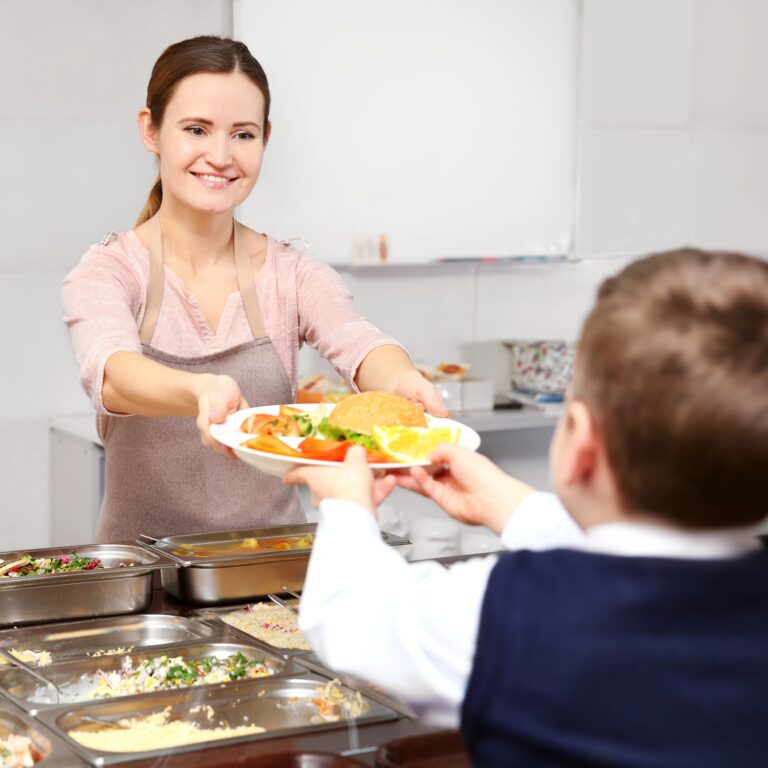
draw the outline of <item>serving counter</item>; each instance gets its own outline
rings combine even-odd
[[[161,764],[170,768],[244,768],[251,765],[303,765],[310,766],[376,765],[375,756],[377,749],[386,743],[410,737],[427,737],[437,732],[412,719],[389,710],[389,719],[379,722],[344,722],[327,726],[327,730],[294,731],[290,735],[241,737],[237,743],[214,746],[215,742],[166,752],[161,756],[127,759],[124,753],[118,764],[130,768],[147,768]],[[159,642],[173,642],[174,623],[188,620],[170,617],[200,617],[200,605],[188,604],[168,594],[161,586],[160,574],[156,571],[153,575],[150,603],[143,612],[151,622],[154,631],[163,635]],[[19,698],[15,698],[0,686],[2,706],[28,710],[22,715],[46,733],[45,725],[55,724],[55,709],[44,704],[30,706],[23,699],[23,684],[12,688]],[[235,705],[253,694],[253,688],[246,694],[248,683],[235,682],[222,686],[207,686],[210,697],[216,697],[219,703],[218,716],[223,706],[234,711]],[[23,647],[30,634],[46,625],[27,624],[2,635],[5,642],[12,635],[16,647]],[[291,762],[289,758],[276,758],[287,753],[328,753],[338,758],[326,758],[326,762]],[[299,670],[298,678],[305,676],[304,687],[318,683],[312,679],[313,669]],[[302,680],[284,676],[276,683],[283,687],[301,684]],[[87,667],[87,662],[69,661],[59,656],[58,666]],[[445,749],[446,740],[441,738],[427,747],[428,753]],[[6,666],[0,677],[23,673],[23,668],[13,671]],[[167,691],[158,695],[166,697],[162,703],[171,702],[175,692]],[[54,730],[49,736],[61,748],[61,738]],[[74,755],[73,765],[86,766],[80,755]],[[87,621],[89,626],[97,627],[106,620]],[[460,765],[459,755],[453,754],[451,765]],[[112,761],[90,760],[91,765],[108,764]],[[64,656],[77,650],[72,646],[64,649]],[[201,642],[214,641],[201,632]],[[92,703],[80,709],[85,712],[93,707]],[[410,761],[386,764],[411,765]],[[44,760],[40,768],[48,768],[48,760]],[[159,621],[160,616],[167,616],[169,621]],[[424,756],[424,746],[420,745],[420,756]],[[124,623],[129,624],[130,616],[125,616]]]

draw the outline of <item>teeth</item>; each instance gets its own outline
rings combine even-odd
[[[229,178],[212,175],[206,174],[196,174],[200,179],[207,180],[213,182],[228,182]]]

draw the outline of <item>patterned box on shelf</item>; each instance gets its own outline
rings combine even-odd
[[[513,340],[504,343],[511,353],[511,384],[514,389],[526,393],[541,393],[564,394],[572,379],[575,354],[575,344],[559,340],[541,340],[537,341]]]

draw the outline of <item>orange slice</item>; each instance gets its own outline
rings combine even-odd
[[[433,450],[442,443],[457,444],[459,437],[459,429],[455,427],[441,427],[429,428],[390,426],[391,427],[372,426],[372,436],[381,450],[396,461],[409,462],[426,461]]]

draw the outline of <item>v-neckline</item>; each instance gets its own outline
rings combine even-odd
[[[232,297],[239,297],[242,305],[242,295],[240,289],[228,293],[214,329],[203,310],[197,294],[189,290],[182,277],[163,261],[163,272],[175,284],[192,308],[202,328],[211,339],[219,340],[223,325],[222,321],[226,318],[226,332],[230,328],[234,315]],[[251,272],[251,277],[257,290],[260,282],[260,277],[270,258],[271,245],[269,236],[264,234],[265,240],[264,257],[259,272],[254,276]],[[149,264],[149,250],[135,230],[131,228],[130,233],[138,243]]]

